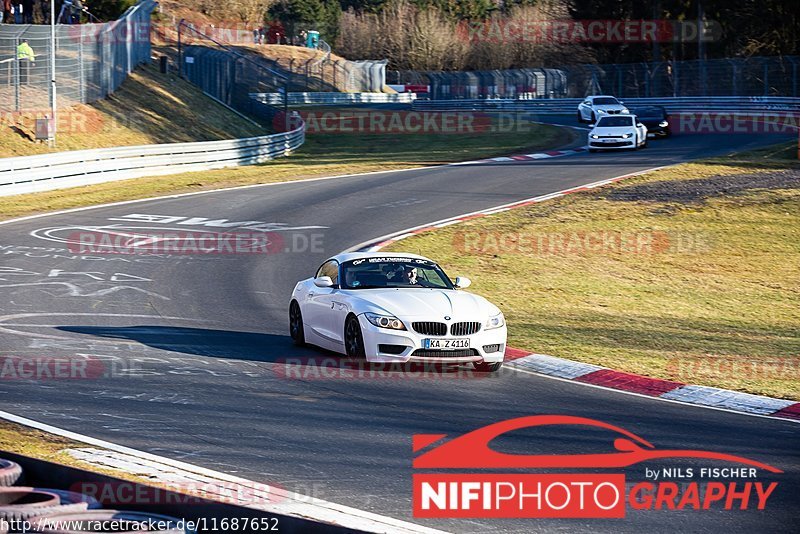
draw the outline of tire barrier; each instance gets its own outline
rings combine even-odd
[[[0,487],[11,486],[17,482],[20,478],[22,473],[21,467],[16,463],[0,458]]]
[[[93,497],[80,493],[66,490],[12,486],[22,478],[22,467],[17,463],[0,458],[0,534],[15,534],[17,530],[9,531],[12,522],[27,521],[28,531],[55,534],[73,534],[83,532],[156,532],[164,534],[194,534],[194,531],[184,528],[184,523],[177,518],[156,514],[129,511],[103,510],[100,502]],[[164,527],[159,530],[147,529],[154,524]]]
[[[85,508],[89,510],[93,510],[102,508],[102,504],[95,498],[81,493],[71,491],[48,488],[35,488],[38,490],[54,493],[60,497],[62,506],[76,504],[85,505]],[[60,512],[66,510],[59,510]]]
[[[0,520],[23,520],[32,517],[51,513],[61,506],[61,501],[59,496],[55,493],[23,487],[4,487],[0,489]]]

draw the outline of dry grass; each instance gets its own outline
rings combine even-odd
[[[794,145],[721,159],[702,161],[658,171],[599,190],[572,195],[534,206],[486,217],[408,239],[391,246],[390,250],[407,250],[437,257],[451,274],[465,274],[474,279],[474,290],[497,303],[507,315],[511,346],[656,377],[800,400],[800,180],[782,189],[746,191],[735,195],[713,197],[698,203],[609,200],[608,193],[644,183],[689,181],[697,178],[799,168]]]
[[[34,116],[0,116],[0,157],[37,154],[56,151],[149,144],[216,140],[264,135],[267,131],[238,116],[204,95],[194,86],[172,74],[162,76],[154,66],[148,65],[133,72],[113,96],[89,105],[77,105],[60,112],[58,128],[58,146],[53,150],[45,144],[34,142]]]
[[[66,452],[67,449],[87,448],[86,444],[34,429],[8,421],[0,420],[0,458],[3,451],[43,460],[80,469],[89,469],[94,472],[100,473],[132,481],[147,482],[146,478],[134,476],[120,471],[94,466],[78,460]]]

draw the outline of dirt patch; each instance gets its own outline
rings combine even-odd
[[[620,201],[650,201],[692,203],[697,203],[709,198],[738,194],[750,190],[789,189],[800,189],[800,170],[780,170],[776,171],[712,177],[692,180],[663,181],[640,184],[613,190],[605,195],[605,199]]]

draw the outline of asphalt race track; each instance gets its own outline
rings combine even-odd
[[[645,169],[780,140],[732,135],[702,135],[652,141],[646,150],[616,154],[587,154],[522,163],[462,165],[265,186],[107,207],[0,225],[0,345],[3,355],[87,357],[115,370],[114,378],[78,380],[1,380],[2,409],[38,421],[138,449],[291,489],[335,502],[411,521],[411,436],[416,433],[442,433],[455,436],[487,424],[523,415],[566,414],[598,419],[622,427],[666,449],[706,449],[749,457],[781,468],[785,474],[771,475],[779,483],[765,511],[629,511],[626,520],[436,520],[415,522],[457,532],[522,532],[578,529],[596,531],[782,532],[795,525],[800,484],[800,424],[663,402],[508,370],[495,377],[463,380],[395,375],[371,380],[298,378],[281,372],[283,359],[306,356],[328,358],[332,355],[293,348],[287,332],[287,300],[296,281],[309,276],[329,256],[364,241],[413,226]],[[272,255],[81,256],[68,251],[66,242],[88,227],[202,230],[215,229],[190,218],[271,223],[291,252]],[[504,451],[565,453],[593,451],[596,436],[565,429],[538,434],[519,432],[503,438],[495,446]],[[724,466],[716,461],[681,460],[668,465],[680,467]],[[644,463],[625,470],[629,483],[644,480]],[[171,216],[163,222],[138,222],[131,214]]]

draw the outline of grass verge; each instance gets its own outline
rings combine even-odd
[[[665,379],[800,400],[800,163],[796,159],[796,145],[788,145],[706,160],[660,170],[610,186],[459,224],[398,242],[388,249],[412,251],[437,258],[452,275],[465,274],[474,280],[474,290],[495,302],[507,315],[510,346]]]
[[[574,139],[574,134],[568,130],[551,126],[531,124],[526,126],[524,132],[485,132],[470,134],[410,134],[406,135],[374,134],[321,134],[308,136],[306,143],[296,154],[260,165],[227,169],[130,180],[54,191],[5,197],[0,202],[0,220],[37,213],[119,201],[235,186],[289,181],[321,176],[364,172],[396,170],[510,153],[519,150],[537,150],[551,148],[565,144]]]
[[[138,477],[122,471],[110,469],[88,464],[77,459],[68,454],[65,450],[90,447],[89,445],[7,421],[0,420],[0,458],[3,451],[22,455],[76,468],[104,474],[128,480],[153,484],[145,477]]]

